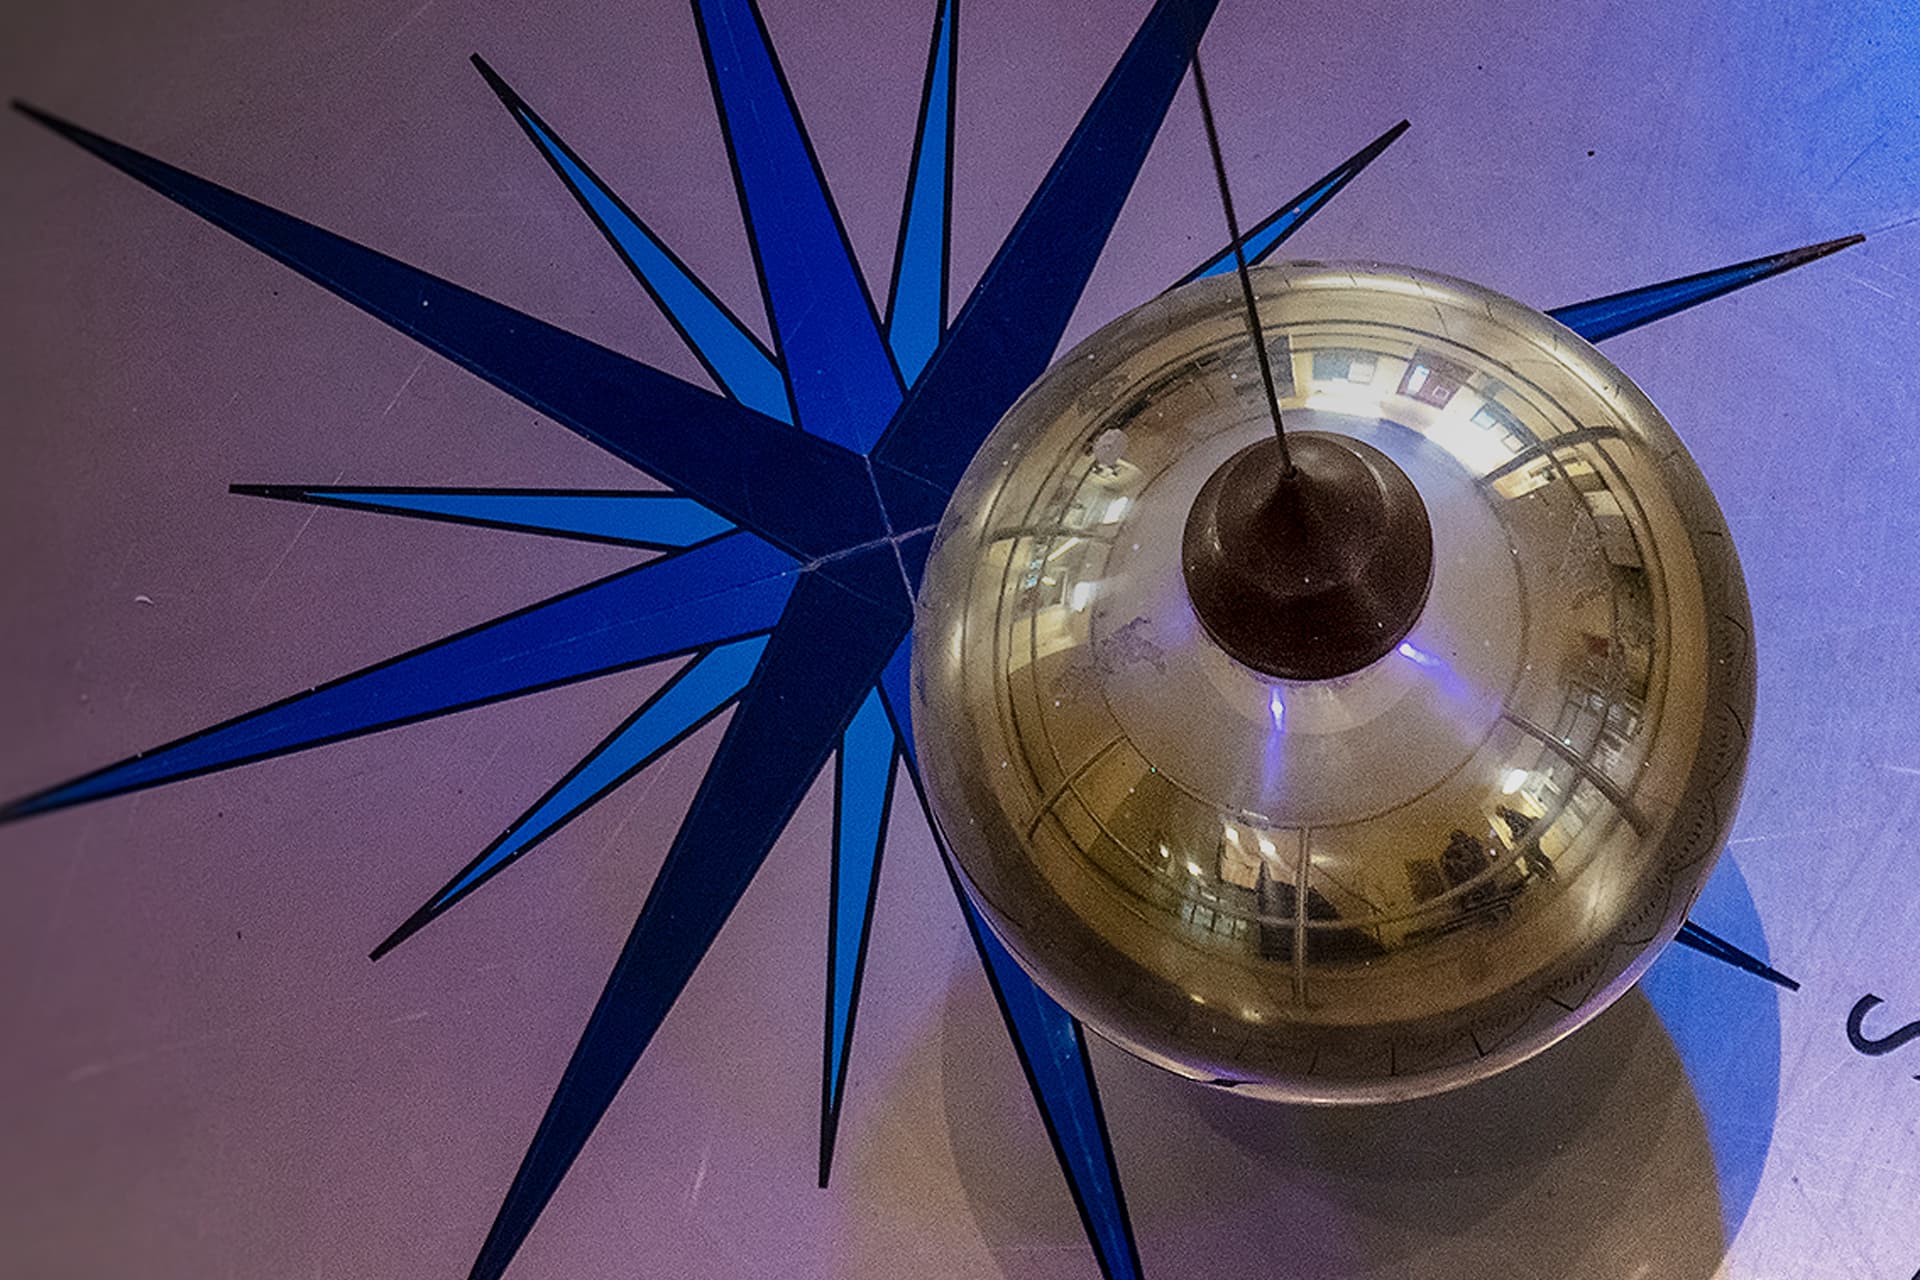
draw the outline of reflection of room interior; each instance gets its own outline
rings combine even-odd
[[[1305,892],[1307,960],[1334,962],[1380,955],[1395,941],[1440,935],[1510,916],[1528,883],[1552,880],[1557,862],[1592,820],[1612,808],[1596,779],[1616,786],[1632,778],[1652,664],[1649,586],[1628,515],[1613,495],[1593,449],[1611,428],[1536,433],[1501,382],[1430,349],[1273,343],[1281,396],[1290,402],[1379,416],[1384,412],[1436,444],[1508,502],[1558,482],[1580,496],[1589,551],[1605,564],[1611,588],[1578,601],[1577,641],[1556,665],[1561,702],[1546,724],[1524,723],[1484,803],[1478,830],[1451,829],[1429,849],[1409,850],[1392,904],[1381,905],[1316,856]],[[1292,960],[1301,899],[1300,832],[1226,828],[1209,832],[1170,830],[1168,815],[1188,807],[1159,780],[1141,778],[1139,793],[1096,799],[1079,778],[1071,788],[1103,813],[1091,858],[1176,915],[1198,940],[1230,945],[1271,960]],[[1003,531],[1025,543],[1015,647],[1041,688],[1053,687],[1052,659],[1084,644],[1088,609],[1097,596],[1112,537],[1152,461],[1091,445],[1063,513],[1052,527]],[[1123,424],[1192,384],[1172,378],[1140,391],[1100,420]]]

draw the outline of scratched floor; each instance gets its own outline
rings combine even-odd
[[[1712,920],[1803,984],[1790,994],[1689,953],[1573,1042],[1491,1084],[1421,1104],[1359,1113],[1296,1112],[1195,1091],[1102,1048],[1095,1057],[1148,1276],[1909,1277],[1920,1260],[1920,1046],[1869,1056],[1849,1045],[1847,1012],[1871,992],[1871,1037],[1920,1017],[1920,510],[1909,443],[1920,420],[1920,23],[1866,0],[1752,14],[1702,0],[1549,6],[1516,27],[1508,5],[1223,3],[1205,48],[1242,206],[1273,207],[1403,115],[1415,127],[1288,247],[1298,255],[1405,260],[1551,306],[1862,229],[1867,245],[1613,342],[1608,351],[1667,411],[1717,487],[1748,568],[1762,667],[1756,754]],[[715,724],[378,966],[365,952],[665,677],[653,668],[0,829],[0,1274],[19,1277],[464,1276],[720,731]],[[617,487],[623,466],[12,114],[0,120],[0,292],[7,408],[0,448],[0,798],[23,793],[620,568],[634,552],[230,497],[229,482]],[[227,0],[158,6],[83,0],[0,14],[0,89],[695,381],[703,375],[467,63],[482,52],[752,325],[758,298],[690,15],[678,0],[523,7]],[[813,1186],[830,787],[817,787],[519,1257],[511,1276],[1089,1278],[1097,1273],[922,825],[904,810],[885,867],[833,1186]],[[952,287],[963,297],[1147,6],[966,0],[961,18]],[[873,288],[885,292],[932,2],[764,0],[765,17]],[[1069,342],[1174,280],[1222,239],[1191,94],[1182,93],[1082,302]]]

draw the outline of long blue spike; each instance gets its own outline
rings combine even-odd
[[[910,625],[907,614],[875,609],[819,573],[805,574],[734,715],[472,1268],[473,1280],[494,1280],[501,1275],[691,976]]]
[[[0,808],[2,822],[266,759],[631,667],[770,628],[779,618],[798,576],[793,559],[744,532],[589,584]]]
[[[1288,203],[1267,216],[1242,235],[1242,248],[1249,265],[1259,262],[1271,254],[1370,164],[1409,127],[1409,121],[1402,120],[1327,174]],[[1230,244],[1180,279],[1179,284],[1235,270],[1234,247]]]
[[[1547,314],[1593,343],[1631,330],[1862,242],[1865,236],[1856,234],[1652,285],[1550,310]]]
[[[902,750],[911,768],[917,770],[917,752],[913,737],[911,717],[910,692],[912,642],[909,637],[901,643],[883,671],[879,685],[888,712],[893,721]]]
[[[877,437],[901,401],[901,384],[870,299],[757,9],[749,0],[694,0],[694,11],[775,336],[786,371],[798,423],[807,430],[863,453]]]
[[[1663,1024],[1698,1105],[1715,1171],[1725,1241],[1737,1238],[1760,1184],[1780,1114],[1782,1003],[1775,988],[1716,965],[1696,965],[1673,949],[1660,957],[1639,983]],[[1766,968],[1767,942],[1764,924],[1734,858],[1722,857],[1692,908],[1713,921],[1719,935],[1690,924],[1680,931],[1683,940],[1690,929],[1708,937],[1740,936],[1755,948],[1752,958]]]
[[[763,635],[718,646],[689,663],[467,866],[373,951],[370,958],[377,960],[629,778],[648,766],[732,702],[749,680],[767,643]]]
[[[828,1182],[837,1130],[886,834],[897,756],[896,734],[877,687],[870,691],[841,737],[836,770],[835,823],[829,922],[819,1166],[820,1185]]]
[[[703,366],[732,397],[761,413],[791,424],[792,411],[783,374],[764,346],[548,126],[514,90],[478,55],[472,56],[474,65],[625,263],[659,305]]]
[[[887,315],[887,337],[905,382],[911,385],[925,366],[944,332],[947,314],[956,67],[954,50],[958,0],[939,0],[902,218]]]
[[[1083,1033],[1071,1016],[1033,983],[980,918],[948,862],[949,877],[1063,1173],[1106,1280],[1138,1280],[1141,1265]],[[910,640],[900,644],[881,676],[881,690],[904,747],[909,772],[936,840],[943,840],[921,784],[910,721]]]
[[[955,877],[952,885],[1083,1224],[1105,1280],[1139,1280],[1142,1268],[1082,1028],[1068,1013],[1034,983],[987,926]]]
[[[348,487],[234,484],[230,491],[238,494],[591,541],[660,549],[684,548],[728,532],[733,526],[693,500],[661,492],[506,490],[398,487]]]
[[[1689,920],[1685,922],[1674,939],[1679,945],[1708,956],[1791,991],[1799,991],[1800,984],[1771,966],[1764,960],[1746,951],[1716,934]]]
[[[885,536],[888,531],[864,463],[857,455],[745,407],[33,108],[15,102],[16,108],[155,190],[595,443],[735,522],[808,560]]]
[[[1002,245],[874,453],[875,475],[898,529],[936,524],[947,495],[992,425],[1048,365],[1188,66],[1190,51],[1214,9],[1214,0],[1158,0]]]

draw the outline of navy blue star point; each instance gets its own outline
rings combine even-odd
[[[472,1268],[474,1278],[501,1276],[822,768],[835,768],[818,1174],[829,1176],[896,777],[907,777],[920,801],[906,698],[913,593],[946,499],[985,434],[1050,361],[1181,82],[1215,0],[1157,0],[969,297],[948,323],[957,0],[937,0],[897,250],[884,311],[870,295],[753,0],[694,0],[695,15],[773,338],[758,340],[484,58],[474,66],[616,255],[667,315],[718,389],[698,387],[21,102],[16,110],[667,486],[608,491],[235,484],[235,494],[658,551],[650,561],[37,793],[0,808],[0,822],[126,794],[642,665],[679,660],[675,674],[372,951],[377,960],[491,880],[596,801],[728,709],[734,714]],[[1134,1280],[1141,1268],[1081,1028],[1022,972],[954,885],[1103,1276]],[[1588,337],[1611,336],[1843,246],[1837,241],[1555,312]],[[1242,246],[1253,261],[1269,255],[1401,135],[1403,120],[1248,231]],[[1185,279],[1230,269],[1228,245]]]

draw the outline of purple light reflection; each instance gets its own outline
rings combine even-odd
[[[1422,667],[1432,669],[1442,669],[1445,664],[1438,658],[1417,647],[1410,642],[1403,642],[1397,646],[1397,652]]]

